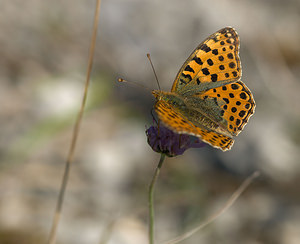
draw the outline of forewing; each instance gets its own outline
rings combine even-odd
[[[183,65],[177,75],[173,84],[171,91],[184,94],[186,92],[192,90],[203,90],[207,87],[208,83],[215,83],[219,82],[221,83],[212,85],[215,87],[239,80],[241,76],[241,66],[239,56],[239,37],[235,30],[231,27],[227,27],[218,31],[210,36],[196,48]]]

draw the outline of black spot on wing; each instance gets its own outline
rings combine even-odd
[[[213,39],[215,43],[218,42],[218,38],[215,36],[211,39]]]
[[[204,68],[201,70],[204,75],[209,75],[210,73],[208,69],[206,68]]]
[[[246,112],[247,111],[242,110],[239,112],[239,116],[243,118],[245,116]]]
[[[183,84],[187,84],[185,83],[187,82],[182,79],[180,79],[181,85]]]
[[[241,93],[240,94],[240,98],[244,100],[247,98],[246,94],[247,93],[243,92]]]
[[[200,49],[206,52],[206,53],[212,50],[211,49],[211,48],[206,45],[206,44],[202,44],[204,45],[201,45]]]
[[[226,42],[230,44],[232,43],[232,40],[231,39],[227,39]]]
[[[226,103],[227,105],[229,102],[229,100],[227,98],[223,98],[223,99]]]
[[[183,72],[182,76],[190,81],[192,80],[192,79],[191,75],[187,74],[184,74]]]
[[[213,51],[212,49],[212,53],[215,55],[218,55],[218,49],[214,49]]]
[[[234,58],[232,53],[228,53],[227,56],[229,59],[233,59]]]
[[[202,65],[203,64],[202,60],[198,57],[196,55],[193,59],[197,64]]]
[[[208,65],[212,66],[214,64],[212,60],[210,59],[207,60]]]
[[[237,110],[237,108],[236,107],[232,107],[231,110],[234,114]]]
[[[196,72],[193,70],[194,69],[189,66],[191,65],[187,65],[184,70],[187,71],[194,73]]]
[[[234,90],[236,90],[240,87],[238,85],[234,83],[235,84],[231,84],[231,88]]]
[[[216,74],[212,74],[211,77],[212,82],[216,82],[218,79],[218,75]]]
[[[230,62],[232,63],[229,63],[229,67],[231,68],[235,68],[236,66],[236,64],[234,62]]]

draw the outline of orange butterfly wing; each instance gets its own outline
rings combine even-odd
[[[180,69],[173,84],[171,91],[184,94],[188,91],[195,92],[207,89],[207,85],[212,86],[212,83],[215,83],[214,86],[219,86],[239,80],[241,77],[241,66],[239,56],[239,47],[240,43],[239,38],[235,30],[230,27],[226,27],[211,35],[195,49]]]
[[[200,95],[194,95],[201,99],[216,99],[221,109],[221,115],[225,122],[224,125],[229,133],[236,137],[247,123],[249,119],[253,114],[255,109],[255,104],[254,99],[250,91],[246,85],[243,82],[239,81],[238,82],[229,84],[219,87],[207,90]]]
[[[160,120],[169,128],[178,133],[185,133],[197,136],[207,143],[224,151],[230,149],[234,141],[232,137],[238,135],[254,112],[255,104],[253,97],[250,91],[244,83],[240,81],[241,75],[241,65],[239,55],[239,47],[240,43],[238,35],[234,29],[230,27],[226,27],[211,35],[196,48],[183,65],[177,74],[170,93],[158,92],[153,93],[157,99],[155,106],[155,110],[158,115]],[[169,95],[175,94],[174,98],[181,100],[185,105],[181,107],[172,106],[173,102]],[[200,117],[194,117],[193,114],[200,114],[206,119],[202,121],[195,120]]]
[[[213,131],[209,131],[203,128],[194,125],[185,117],[178,111],[168,103],[164,101],[160,100],[155,103],[155,110],[160,120],[164,125],[180,134],[188,134],[200,137],[200,139],[214,147],[221,149],[225,151],[230,149],[234,142],[234,140],[227,136],[217,133]]]

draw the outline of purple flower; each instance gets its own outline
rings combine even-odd
[[[162,153],[170,157],[181,155],[189,148],[199,148],[205,145],[199,138],[190,135],[184,134],[178,134],[167,128],[161,125],[159,126],[152,126],[146,130],[147,140],[150,146],[155,152]]]

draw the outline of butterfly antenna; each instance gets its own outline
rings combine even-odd
[[[161,90],[161,89],[158,79],[157,75],[152,62],[150,56],[149,52],[147,55],[147,57],[149,60],[153,71],[158,85],[159,90]]]
[[[118,78],[118,82],[122,82],[132,84],[136,86],[140,87],[149,91],[151,91],[151,89],[137,82],[132,81],[128,81],[122,78]]]

